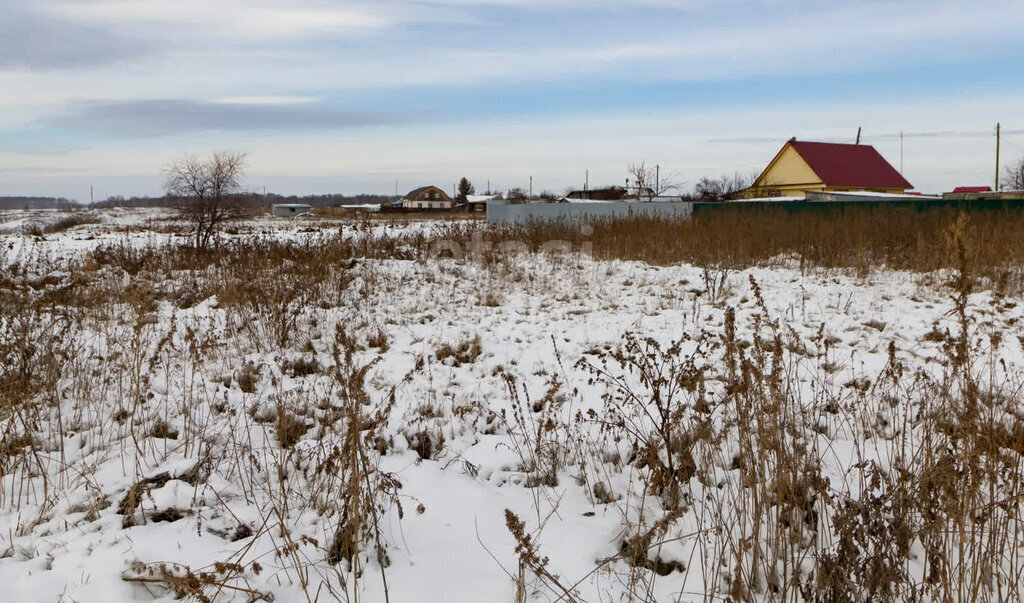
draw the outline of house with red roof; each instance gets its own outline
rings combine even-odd
[[[807,191],[831,192],[860,191],[894,194],[903,194],[914,187],[870,145],[798,141],[794,138],[786,143],[748,190],[748,196],[771,196],[804,197]]]

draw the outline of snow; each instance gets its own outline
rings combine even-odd
[[[776,197],[763,197],[746,199],[742,199],[741,202],[749,203],[756,202],[764,202],[768,203],[781,202],[792,202],[805,201],[806,199],[802,196],[780,196]]]
[[[840,197],[868,197],[880,199],[897,200],[918,200],[922,201],[933,200],[940,200],[941,196],[906,194],[890,193],[874,191],[857,190],[855,191],[823,191],[825,194]]]
[[[391,505],[384,511],[382,535],[389,544],[388,591],[391,601],[512,601],[518,564],[503,512],[507,507],[525,521],[553,573],[577,588],[581,601],[616,600],[623,594],[622,563],[601,564],[619,552],[624,519],[652,502],[626,498],[607,504],[593,501],[571,466],[562,469],[556,486],[532,487],[509,431],[493,424],[495,414],[516,410],[506,378],[537,401],[557,377],[567,398],[566,415],[601,408],[603,391],[576,362],[621,345],[624,332],[634,332],[666,344],[683,336],[722,331],[727,307],[735,308],[739,340],[751,341],[758,309],[752,281],[760,287],[770,315],[786,322],[811,349],[793,361],[801,398],[809,404],[843,392],[843,383],[876,378],[886,366],[890,341],[908,366],[927,372],[940,370],[943,345],[924,336],[934,329],[955,329],[946,275],[882,271],[862,276],[841,271],[803,270],[788,260],[729,273],[721,300],[708,300],[703,266],[660,266],[568,256],[523,254],[506,256],[497,267],[466,260],[362,260],[345,292],[354,303],[312,305],[301,309],[294,346],[283,351],[252,335],[215,297],[185,309],[163,301],[135,349],[125,337],[130,324],[84,324],[74,336],[87,367],[101,372],[103,386],[85,390],[63,386],[59,411],[66,423],[40,461],[54,488],[45,499],[36,491],[0,503],[0,582],[11,601],[174,600],[174,594],[161,586],[128,582],[134,562],[180,564],[198,570],[228,559],[265,568],[233,582],[286,601],[305,601],[301,578],[280,534],[289,532],[313,594],[322,581],[360,592],[360,601],[384,600],[379,568],[370,555],[358,584],[337,585],[342,570],[323,561],[337,516],[315,512],[317,495],[297,468],[287,478],[295,498],[285,503],[272,469],[287,455],[316,455],[320,426],[304,434],[292,453],[281,450],[272,427],[258,418],[279,405],[310,409],[338,394],[329,370],[298,377],[280,368],[283,357],[313,353],[327,367],[336,323],[363,339],[373,326],[384,329],[391,340],[387,350],[365,349],[355,354],[358,365],[380,358],[365,378],[372,408],[380,408],[393,387],[397,398],[384,430],[393,443],[378,465],[401,481],[402,520]],[[176,235],[155,228],[170,216],[153,212],[126,211],[106,214],[101,222],[40,239],[18,234],[0,235],[3,269],[69,265],[93,248],[114,242],[141,247],[172,244]],[[136,349],[143,361],[145,410],[183,433],[177,440],[140,436],[112,418],[137,380],[113,363]],[[689,569],[657,579],[658,600],[701,600],[705,587],[692,541],[665,544],[661,557],[680,561]],[[1023,301],[983,291],[970,297],[970,313],[980,324],[1014,333],[1024,318]],[[256,219],[234,236],[313,241],[330,236],[357,236],[351,229],[307,229]],[[835,437],[825,475],[838,485],[860,455],[881,456],[866,443]],[[124,527],[116,508],[134,483],[161,477],[133,511],[139,525]],[[461,365],[436,359],[437,348],[479,337],[481,356]],[[433,458],[421,459],[409,443],[417,427],[444,434],[445,445]],[[998,348],[1008,373],[1016,374],[1024,357],[1018,337],[1007,337]],[[236,374],[247,362],[261,369],[256,392],[241,392]],[[431,222],[364,226],[377,234],[432,230]],[[19,472],[2,476],[2,492],[13,493],[19,483],[38,483]],[[630,470],[608,477],[620,494],[640,478]],[[183,515],[174,521],[142,521],[170,508]],[[530,600],[554,600],[540,584],[532,583]],[[234,540],[222,536],[246,525],[256,536]],[[209,475],[197,483],[188,475],[199,463]],[[223,591],[224,600],[247,600],[244,593]],[[820,332],[835,341],[813,344]],[[696,527],[684,522],[677,534]],[[704,488],[694,479],[694,496]]]

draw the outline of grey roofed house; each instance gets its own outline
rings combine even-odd
[[[453,201],[441,188],[434,186],[423,186],[415,189],[409,192],[401,201],[401,206],[406,209],[450,209],[453,205]]]
[[[291,217],[303,215],[311,212],[312,206],[308,204],[274,204],[272,207],[272,214],[276,217]]]

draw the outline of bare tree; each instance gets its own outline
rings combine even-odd
[[[510,203],[525,203],[529,202],[529,198],[527,192],[520,187],[514,187],[507,192],[505,199]]]
[[[645,161],[642,161],[638,164],[628,164],[626,171],[630,176],[635,188],[638,197],[643,196],[651,197],[658,196],[676,187],[673,174],[659,174],[657,167],[647,167]]]
[[[196,248],[205,249],[225,222],[235,217],[239,206],[239,194],[241,190],[241,180],[246,164],[247,153],[219,151],[213,153],[207,160],[195,155],[190,155],[165,167],[165,191],[168,197],[175,201],[183,217],[193,225]]]
[[[1024,190],[1024,158],[1021,158],[1015,166],[1004,166],[1003,172],[1003,176],[1000,183],[1003,190],[1008,190],[1019,191]]]
[[[751,188],[759,175],[755,173],[745,175],[737,171],[732,176],[724,175],[719,178],[702,177],[695,186],[693,196],[698,199],[723,201],[737,198],[740,193]]]

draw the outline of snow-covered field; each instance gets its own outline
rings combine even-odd
[[[188,596],[221,600],[484,601],[677,601],[827,598],[830,585],[854,600],[954,597],[975,586],[990,601],[1021,594],[1021,469],[1022,299],[977,290],[958,308],[953,273],[801,271],[793,261],[742,270],[595,260],[583,255],[509,254],[492,263],[447,258],[357,259],[300,290],[287,277],[295,266],[281,265],[281,280],[254,279],[248,296],[181,301],[176,290],[234,273],[248,258],[198,271],[128,272],[95,259],[94,250],[109,244],[158,249],[183,242],[155,213],[119,212],[53,235],[2,234],[0,340],[6,385],[0,385],[0,589],[10,601],[149,601]],[[365,235],[345,227],[257,219],[231,235],[302,243]],[[1008,436],[985,448],[958,408],[966,375],[986,392],[977,424]],[[381,224],[371,234],[433,230],[430,223]],[[942,487],[964,487],[964,505],[950,509]],[[108,300],[65,301],[102,286]],[[935,482],[935,472],[974,476],[945,485]],[[965,525],[957,520],[983,507],[989,514]]]

